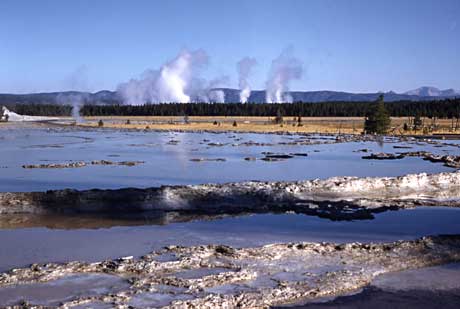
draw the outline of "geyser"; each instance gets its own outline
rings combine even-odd
[[[242,59],[237,63],[237,69],[239,78],[240,98],[240,102],[242,103],[246,103],[251,93],[251,88],[248,79],[249,76],[253,67],[257,64],[257,62],[255,58],[246,57]]]
[[[72,116],[75,120],[77,123],[81,123],[85,120],[81,117],[80,112],[81,107],[85,104],[86,101],[89,101],[88,96],[88,94],[80,93],[74,93],[72,94],[59,94],[56,98],[57,103],[65,105],[66,104],[70,104],[72,107]]]
[[[300,60],[292,55],[292,48],[288,48],[283,51],[280,56],[273,60],[267,82],[266,83],[266,101],[269,103],[273,103],[292,102],[292,97],[287,93],[289,90],[289,85],[292,80],[301,79],[303,72],[303,66]]]
[[[135,105],[143,104],[147,102],[152,103],[170,103],[174,102],[183,103],[187,103],[196,101],[209,102],[219,102],[223,101],[223,91],[213,91],[212,88],[216,82],[212,81],[209,82],[200,77],[200,70],[208,64],[208,55],[202,50],[197,50],[193,51],[183,50],[175,58],[161,66],[158,70],[146,70],[139,79],[132,79],[125,83],[120,84],[117,89],[126,104]],[[217,80],[222,81],[222,79]]]
[[[202,102],[225,102],[225,92],[219,88],[228,83],[228,77],[224,77],[208,80],[200,76],[201,71],[208,65],[208,56],[205,51],[199,49],[194,51],[182,50],[176,57],[162,65],[158,70],[148,69],[139,77],[118,85],[117,91],[125,104],[134,105],[139,105],[147,103],[179,103]],[[266,102],[271,103],[291,102],[292,98],[289,94],[289,85],[292,80],[300,79],[303,73],[302,62],[292,55],[292,48],[287,48],[272,62],[266,83]],[[238,74],[239,100],[242,104],[247,102],[252,90],[248,78],[257,62],[255,58],[245,57],[236,64]]]

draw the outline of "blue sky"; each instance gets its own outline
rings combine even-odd
[[[305,70],[303,78],[291,84],[291,90],[336,90],[360,92],[387,91],[404,91],[424,85],[430,85],[442,88],[460,88],[460,0],[427,1],[423,0],[348,1],[312,0],[259,0],[129,1],[81,0],[67,1],[1,0],[0,5],[0,92],[22,92],[51,91],[72,89],[95,91],[102,89],[115,89],[117,84],[138,76],[148,68],[154,69],[175,56],[182,49],[204,49],[210,57],[210,63],[204,74],[207,79],[227,75],[231,78],[228,86],[237,86],[235,63],[245,56],[255,57],[258,62],[250,81],[255,89],[264,88],[271,62],[289,45],[294,48],[294,54],[303,61]]]

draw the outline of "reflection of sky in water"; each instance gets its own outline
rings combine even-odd
[[[48,306],[56,307],[65,301],[69,301],[80,295],[86,295],[90,296],[103,295],[109,293],[115,293],[121,290],[126,289],[130,286],[126,281],[116,276],[105,274],[82,274],[78,275],[72,275],[52,281],[41,283],[34,283],[0,288],[0,303],[3,305],[16,305],[27,296],[27,300],[31,303],[38,304],[44,304]]]
[[[36,262],[79,260],[97,261],[102,259],[130,255],[141,255],[153,250],[169,245],[225,244],[238,247],[255,246],[278,242],[323,241],[340,242],[363,241],[393,241],[403,239],[412,239],[427,235],[442,234],[460,234],[460,209],[448,208],[419,208],[411,210],[391,211],[376,215],[376,220],[341,221],[337,222],[305,215],[285,214],[265,214],[239,217],[208,221],[198,221],[165,225],[125,226],[109,228],[68,230],[39,228],[30,228],[10,230],[0,230],[0,242],[2,246],[0,253],[0,270],[3,270]]]
[[[301,302],[296,306],[282,306],[273,308],[323,309],[342,308],[458,308],[460,293],[460,263],[450,264],[396,272],[392,272],[381,275],[372,281],[370,286],[364,288],[362,292],[346,296],[339,297],[335,299],[328,298],[310,301]]]
[[[363,153],[355,150],[366,148],[374,152],[399,152],[425,150],[440,154],[451,153],[459,155],[459,148],[450,146],[439,148],[432,145],[411,143],[412,149],[394,149],[393,145],[407,145],[403,143],[392,143],[358,142],[338,144],[307,145],[237,146],[232,145],[250,141],[275,144],[299,140],[299,136],[225,133],[219,134],[204,133],[200,134],[188,133],[122,132],[111,130],[28,129],[16,130],[1,129],[0,134],[2,149],[0,156],[0,191],[37,191],[70,187],[79,189],[96,188],[147,187],[168,184],[187,184],[257,180],[300,180],[344,175],[363,176],[395,176],[410,173],[452,171],[452,169],[425,161],[420,158],[408,158],[392,161],[378,161],[362,160]],[[115,161],[136,160],[145,161],[145,164],[133,167],[117,166],[94,166],[70,169],[22,169],[22,164],[30,164],[72,161],[89,161],[102,159]],[[307,152],[309,157],[298,157],[280,162],[244,161],[245,157],[261,158],[264,151],[281,153],[300,152]],[[190,162],[191,158],[224,158],[227,162]],[[209,146],[208,143],[222,143],[226,146]],[[168,144],[171,140],[178,140],[176,145]],[[329,136],[322,140],[330,141],[334,138]],[[456,143],[459,141],[444,141],[448,143]]]
[[[453,263],[455,264],[450,264],[419,269],[415,269],[394,273],[390,273],[377,277],[372,283],[373,286],[386,290],[404,290],[408,291],[419,290],[457,290],[457,293],[460,297],[460,263]]]

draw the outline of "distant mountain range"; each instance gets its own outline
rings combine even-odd
[[[413,95],[417,96],[428,97],[451,97],[460,96],[460,92],[453,89],[440,90],[440,89],[433,87],[422,87],[414,90],[408,91],[403,94],[414,96]]]
[[[396,93],[392,91],[384,93],[380,92],[376,93],[354,93],[334,91],[290,91],[289,94],[292,98],[294,102],[306,102],[357,101],[373,101],[377,99],[379,95],[384,94],[386,101],[401,101],[405,100],[416,101],[421,101],[460,97],[460,92],[453,89],[441,90],[434,87],[423,87],[402,93]],[[9,104],[28,104],[32,103],[39,104],[69,104],[76,101],[85,104],[123,104],[122,98],[114,91],[103,90],[94,93],[71,91],[44,93],[18,94],[0,94],[0,105]],[[226,102],[239,102],[239,98],[240,90],[229,88],[217,88],[213,90],[220,90],[224,92]],[[256,90],[251,92],[248,102],[259,103],[265,102],[265,91]]]
[[[41,93],[19,94],[0,94],[0,105],[9,104],[69,104],[69,101],[75,102],[75,101],[86,104],[113,104],[122,103],[121,97],[114,91],[103,90],[98,92],[93,93],[76,91],[69,91],[57,92]]]
[[[422,101],[447,98],[460,97],[460,92],[452,89],[442,90],[432,87],[422,87],[417,89],[400,94],[392,91],[384,93],[380,92],[376,93],[356,93],[333,91],[323,90],[325,91],[293,91],[289,92],[294,102],[302,101],[303,102],[314,102],[351,101],[374,101],[383,93],[385,97],[385,101],[401,101],[405,100],[416,101]],[[225,92],[225,100],[228,102],[238,102],[240,90],[237,89],[219,88]],[[248,101],[258,103],[265,101],[265,91],[256,91],[252,91]]]

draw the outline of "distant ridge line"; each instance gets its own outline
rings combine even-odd
[[[445,99],[450,98],[460,98],[460,93],[452,89],[442,90],[432,87],[423,87],[403,93],[388,92],[358,93],[325,90],[313,91],[289,91],[288,93],[294,102],[307,102],[311,103],[324,102],[367,102],[376,100],[380,94],[384,94],[386,102],[403,101],[428,101]],[[66,102],[77,99],[82,101],[83,104],[123,104],[123,99],[116,91],[102,90],[93,93],[76,91],[48,92],[24,94],[0,94],[0,104],[66,104]],[[221,90],[225,93],[225,103],[237,103],[240,99],[240,90],[231,88],[216,88],[209,91]],[[247,102],[254,103],[265,103],[265,90],[253,90]]]

